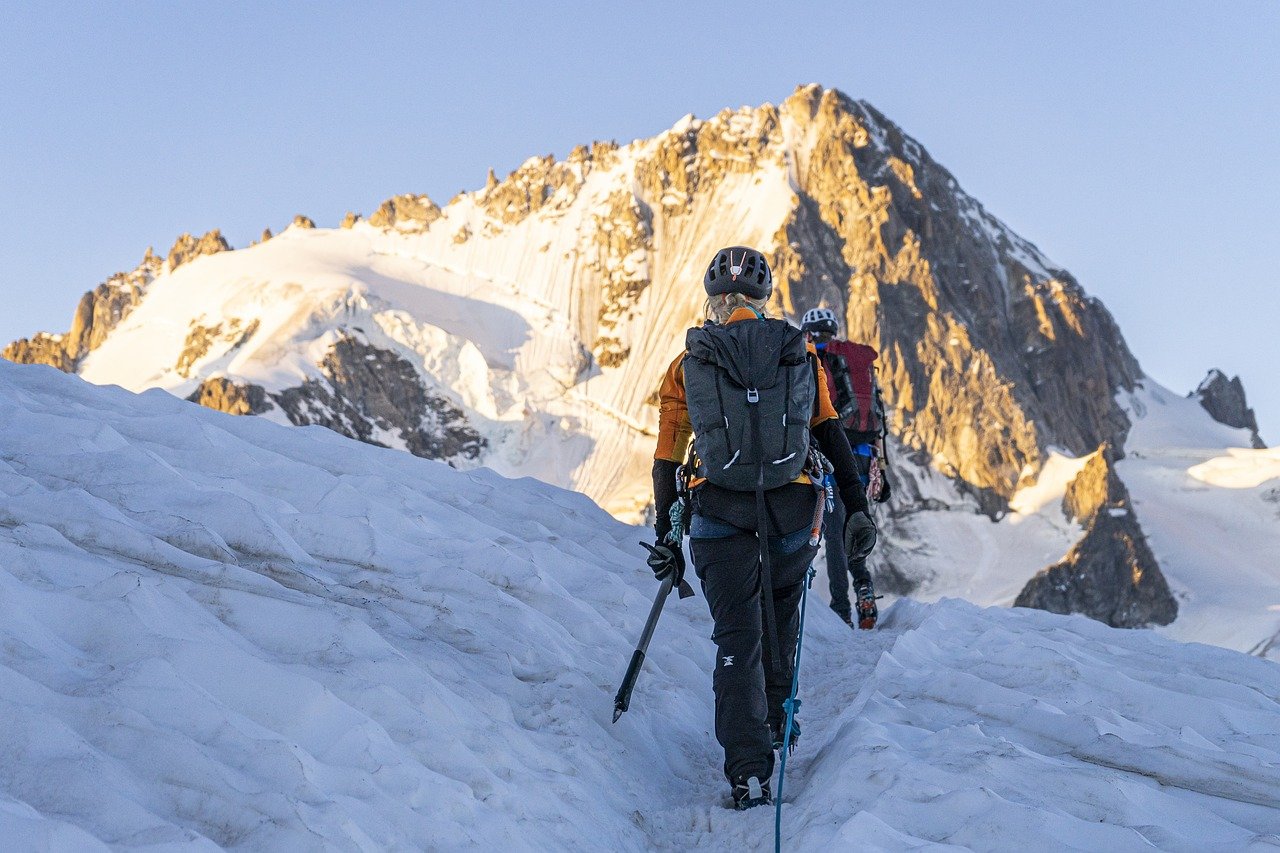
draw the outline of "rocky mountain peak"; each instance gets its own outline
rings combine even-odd
[[[811,84],[797,89],[778,109],[760,108],[755,121],[767,133],[778,115],[788,129],[787,165],[798,192],[797,206],[777,237],[778,307],[791,317],[814,305],[828,305],[844,316],[851,337],[876,343],[882,355],[881,373],[889,402],[900,415],[903,439],[910,447],[926,450],[941,469],[987,494],[992,511],[1017,488],[1027,471],[1035,471],[1050,443],[1084,456],[1103,443],[1122,448],[1128,421],[1112,398],[1115,388],[1131,389],[1141,371],[1105,307],[1085,294],[1076,281],[963,192],[955,178],[915,141],[868,103]]]
[[[1254,411],[1248,406],[1244,388],[1239,376],[1228,379],[1222,371],[1212,368],[1195,390],[1187,396],[1198,400],[1203,408],[1218,422],[1230,427],[1250,430],[1253,447],[1260,450],[1266,447],[1260,436]]]
[[[141,262],[133,271],[116,273],[92,290],[83,294],[74,313],[69,331],[64,334],[37,333],[29,339],[21,339],[8,344],[0,356],[16,363],[45,364],[66,372],[76,372],[81,359],[105,340],[107,336],[139,303],[154,278],[161,274],[165,263],[149,246]]]
[[[371,225],[381,228],[393,228],[411,232],[424,230],[443,215],[441,209],[425,194],[403,194],[385,200],[367,220]]]
[[[294,217],[291,223],[290,227],[308,230],[316,229],[315,221],[307,216],[300,214]]]
[[[1110,459],[1121,454],[1130,421],[1115,400],[1143,375],[1109,313],[1068,274],[985,209],[924,148],[868,103],[810,84],[775,104],[724,110],[706,119],[687,116],[651,139],[578,145],[566,158],[532,156],[500,181],[491,169],[483,190],[461,193],[443,209],[424,194],[399,194],[382,203],[362,229],[350,213],[341,234],[278,241],[242,258],[242,276],[210,282],[161,318],[189,335],[160,365],[121,366],[96,355],[85,373],[95,380],[163,385],[214,408],[330,427],[347,435],[462,464],[484,464],[577,488],[621,515],[639,513],[648,497],[656,383],[699,315],[701,266],[719,246],[750,242],[768,253],[777,281],[771,311],[794,321],[814,305],[832,307],[843,320],[847,337],[874,345],[902,468],[928,473],[930,506],[895,504],[888,525],[908,526],[911,512],[978,509],[997,521],[1018,489],[1035,479],[1052,446],[1078,457],[1113,448],[1089,463],[1070,491],[1068,511],[1090,531],[1065,566],[1126,566],[1129,577],[1156,583],[1139,528],[1118,513],[1128,506]],[[71,369],[132,305],[95,298],[67,336],[36,336],[15,356]],[[1074,597],[1051,606],[1093,607],[1102,619],[1157,621],[1167,615],[1158,589],[1146,587],[1121,616]],[[170,254],[170,270],[203,253],[229,249],[216,231],[197,240],[185,234]],[[337,263],[347,293],[330,292],[324,266]],[[274,279],[277,270],[296,266],[314,272],[314,280]],[[289,322],[251,315],[272,300]],[[121,331],[132,342],[149,334],[142,323]],[[246,306],[244,316],[229,316],[231,304]],[[302,216],[291,227],[315,227]]]
[[[214,229],[197,238],[188,233],[182,234],[175,242],[168,254],[168,267],[171,272],[200,256],[209,255],[231,250],[231,246],[222,235],[219,229]]]
[[[487,185],[480,198],[482,207],[496,223],[506,226],[516,225],[532,214],[544,210],[551,214],[568,210],[574,203],[584,180],[596,164],[596,158],[580,145],[575,156],[571,155],[566,161],[557,161],[553,156],[531,157],[502,181]]]

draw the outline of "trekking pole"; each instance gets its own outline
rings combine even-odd
[[[799,625],[794,663],[792,685],[790,695],[784,702],[784,708],[786,712],[786,720],[780,755],[780,764],[777,796],[775,802],[775,853],[781,853],[781,821],[786,760],[790,750],[790,738],[795,715],[802,703],[798,696],[798,683],[807,599],[807,593],[817,572],[811,565],[807,573],[801,601]]]
[[[615,697],[614,705],[613,724],[617,722],[623,713],[629,709],[630,699],[654,631],[666,599],[674,585],[674,573],[662,581],[652,606],[637,647],[634,651],[622,683]]]

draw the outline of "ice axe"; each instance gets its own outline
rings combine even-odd
[[[613,723],[617,722],[623,713],[629,709],[631,695],[639,675],[650,642],[667,597],[674,586],[674,573],[662,581],[653,603],[638,644],[634,651],[622,683],[615,697],[614,706]],[[693,592],[687,583],[682,580],[679,589],[680,598],[692,596]],[[647,543],[640,543],[648,547]]]

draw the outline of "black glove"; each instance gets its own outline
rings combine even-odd
[[[674,573],[673,586],[680,586],[683,581],[685,570],[685,562],[683,552],[681,548],[668,544],[660,539],[653,545],[642,542],[641,545],[648,549],[650,553],[647,562],[660,582],[665,580]]]
[[[867,512],[859,511],[848,514],[844,530],[844,541],[847,557],[851,560],[862,560],[869,556],[875,546],[877,539],[877,528]]]
[[[891,493],[891,489],[890,482],[887,475],[887,471],[881,469],[881,482],[879,494],[875,499],[877,503],[884,503],[889,500]]]

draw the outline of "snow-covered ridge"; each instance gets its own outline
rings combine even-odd
[[[728,811],[711,726],[709,621],[701,598],[668,604],[629,714],[610,726],[612,695],[654,588],[635,541],[643,532],[618,523],[584,498],[537,482],[463,471],[355,442],[320,428],[294,429],[213,412],[160,393],[98,388],[49,368],[0,364],[0,768],[0,834],[11,847],[68,850],[146,847],[286,849],[768,849],[773,813]],[[906,848],[931,843],[965,848],[1240,849],[1280,834],[1280,665],[1242,655],[1037,612],[898,602],[877,632],[852,634],[815,600],[810,608],[802,678],[804,737],[789,766],[783,831],[787,849]]]

